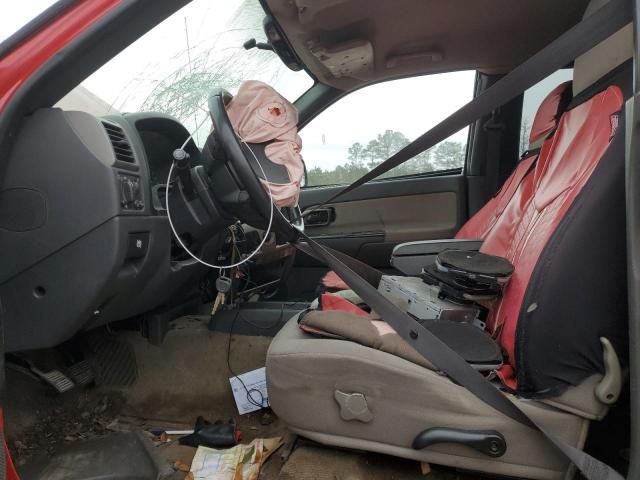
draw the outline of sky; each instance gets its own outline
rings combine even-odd
[[[2,9],[2,15],[0,15],[0,42],[3,41],[28,22],[54,3],[56,3],[55,0],[30,0],[19,2],[15,2],[7,0]]]
[[[286,68],[273,53],[254,50],[247,52],[242,47],[243,42],[252,37],[262,38],[262,13],[257,1],[245,0],[194,0],[131,45],[83,82],[82,86],[103,100],[116,111],[138,111],[155,103],[163,86],[171,85],[177,72],[187,69],[208,73],[222,69],[222,77],[211,77],[212,81],[235,91],[233,80],[239,77],[266,81],[292,102],[313,84],[305,72],[294,72]],[[475,74],[472,70],[390,81],[363,88],[342,99],[322,113],[300,132],[303,143],[303,155],[309,169],[318,166],[328,170],[347,161],[347,149],[355,142],[365,144],[387,129],[400,131],[411,141],[472,99]],[[0,17],[0,42],[54,2],[50,0],[29,0],[21,2],[12,2]],[[200,124],[196,137],[201,145],[209,130],[206,109],[206,83],[205,93],[194,100],[179,98],[180,103],[195,103],[189,114],[177,115],[192,133]],[[525,94],[523,115],[531,121],[538,104],[551,89],[572,75],[566,71],[546,80]],[[452,140],[466,142],[467,128],[452,136]]]

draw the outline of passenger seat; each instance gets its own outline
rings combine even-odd
[[[497,388],[539,426],[576,449],[583,449],[591,422],[601,420],[620,395],[624,368],[628,363],[628,328],[625,231],[625,100],[631,96],[633,33],[631,23],[576,60],[573,85],[574,99],[559,121],[555,135],[543,144],[540,158],[493,225],[482,244],[481,251],[508,258],[515,270],[501,297],[492,306],[498,341],[506,356]],[[272,341],[267,357],[266,374],[271,407],[293,432],[324,444],[372,451],[497,475],[550,480],[570,479],[575,471],[567,458],[542,434],[498,412],[439,371],[376,348],[343,339],[323,338],[302,332],[294,316]],[[504,440],[505,449],[497,453],[478,450],[473,443],[458,436],[462,432],[475,437],[497,432]],[[586,15],[604,3],[591,1]],[[415,441],[429,434],[433,441],[427,444]]]

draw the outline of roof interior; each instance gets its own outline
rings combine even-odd
[[[584,0],[476,0],[266,0],[269,8],[285,32],[294,49],[310,71],[322,82],[340,89],[350,90],[363,84],[396,77],[468,69],[476,69],[490,73],[500,73],[508,71],[542,48],[580,20],[588,2]],[[339,66],[354,61],[356,56],[355,63],[345,68]],[[343,70],[336,75],[335,68]]]

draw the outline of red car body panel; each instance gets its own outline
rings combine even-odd
[[[0,60],[0,113],[3,112],[13,97],[30,77],[44,64],[97,21],[120,4],[121,0],[84,0],[76,3],[57,17],[21,42],[10,52]],[[4,448],[6,456],[6,464],[5,479],[10,480],[18,480],[19,477],[12,461],[5,440],[0,448]],[[4,431],[3,415],[0,408],[0,431]]]
[[[35,71],[88,28],[115,7],[120,4],[120,0],[90,0],[78,2],[48,24],[22,42],[12,51],[0,60],[0,113],[4,110],[11,99],[24,83]]]

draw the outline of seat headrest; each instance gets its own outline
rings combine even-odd
[[[573,92],[574,96],[583,91],[625,61],[633,57],[634,50],[632,24],[630,23],[587,52],[575,59],[574,66]],[[610,0],[590,0],[583,18],[587,18]]]
[[[529,149],[538,148],[547,135],[554,130],[560,117],[570,100],[571,96],[571,81],[567,81],[557,86],[547,95],[538,108],[533,121],[529,137]]]

